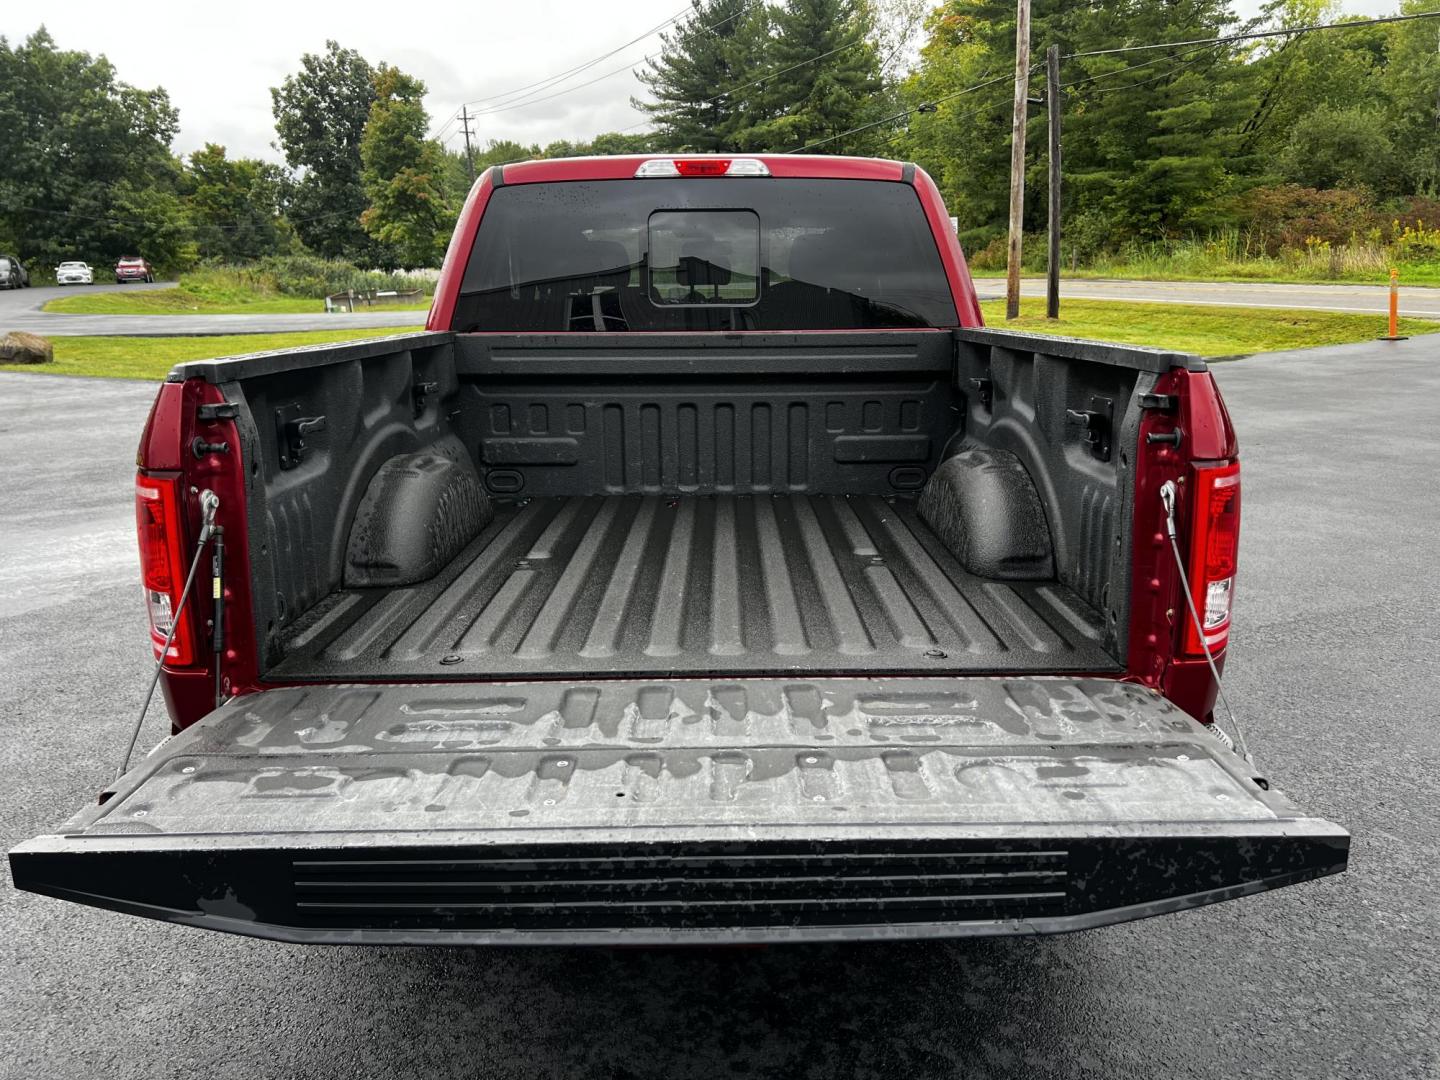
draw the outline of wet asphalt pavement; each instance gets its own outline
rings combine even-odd
[[[721,950],[304,949],[138,920],[14,892],[0,875],[0,1077],[361,1077],[473,1075],[510,1078],[867,1077],[1435,1077],[1440,1074],[1440,635],[1436,533],[1440,533],[1440,371],[1434,338],[1272,356],[1216,366],[1244,446],[1242,567],[1227,685],[1261,765],[1294,799],[1356,833],[1348,874],[1214,907],[1066,937],[1033,940]],[[131,482],[133,451],[153,388],[136,383],[0,374],[0,777],[0,841],[6,846],[61,822],[109,776],[143,692],[147,648],[135,574]],[[147,743],[162,735],[163,720],[153,716]]]

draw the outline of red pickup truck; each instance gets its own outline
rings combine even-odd
[[[306,943],[715,942],[1045,933],[1098,926],[1242,896],[1343,870],[1349,835],[1295,807],[1210,727],[1229,626],[1241,494],[1235,434],[1206,364],[1181,353],[984,329],[969,274],[934,182],[914,165],[865,158],[620,157],[532,162],[488,169],[460,214],[425,333],[178,365],[160,390],[140,444],[136,499],[144,592],[174,734],[67,823],[9,853],[17,888],[174,922]]]

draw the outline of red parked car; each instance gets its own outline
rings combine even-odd
[[[769,155],[558,159],[489,168],[473,188],[452,238],[425,333],[179,364],[160,390],[140,443],[136,498],[145,606],[175,734],[65,824],[9,853],[16,888],[178,923],[299,942],[415,944],[808,941],[1052,933],[1178,911],[1340,872],[1349,834],[1297,807],[1211,726],[1236,574],[1241,479],[1235,433],[1205,361],[1176,352],[984,328],[969,272],[935,183],[914,165],[871,159]]]
[[[139,281],[148,282],[155,282],[154,269],[144,258],[127,256],[120,259],[117,263],[115,269],[116,284]]]

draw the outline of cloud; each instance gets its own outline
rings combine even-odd
[[[682,10],[685,0],[631,0],[603,9],[583,0],[526,0],[521,4],[437,2],[411,7],[359,2],[340,7],[258,0],[239,9],[177,0],[148,0],[142,8],[85,0],[65,6],[47,6],[43,16],[23,4],[0,4],[0,32],[13,43],[28,37],[43,22],[60,48],[107,55],[123,81],[142,87],[165,86],[180,113],[181,128],[173,150],[186,155],[211,141],[225,145],[232,155],[284,160],[276,149],[269,89],[296,69],[303,52],[321,52],[328,37],[362,53],[373,63],[387,61],[425,80],[429,91],[426,104],[438,128],[461,103],[526,86],[615,48]],[[642,117],[627,102],[643,89],[627,71],[550,100],[477,118],[472,126],[482,145],[491,138],[542,144],[559,139],[578,140],[639,122]],[[654,35],[535,97],[581,83],[659,47]]]

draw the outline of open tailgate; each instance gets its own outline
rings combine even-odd
[[[330,686],[275,689],[230,702],[163,746],[53,834],[23,843],[8,855],[16,888],[154,918],[283,940],[338,943],[642,942],[839,939],[1055,932],[1102,925],[1233,898],[1344,870],[1350,837],[1341,827],[1303,814],[1200,725],[1149,689],[1109,680],[971,678],[770,680]]]

